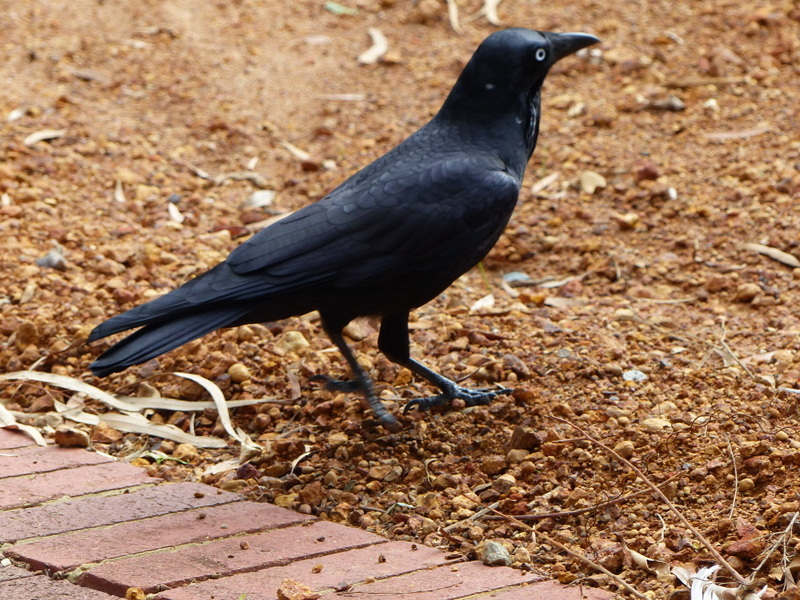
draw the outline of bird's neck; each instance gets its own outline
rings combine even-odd
[[[538,94],[531,106],[527,100],[521,101],[510,107],[488,107],[470,103],[463,103],[457,107],[444,105],[431,123],[449,143],[456,144],[466,150],[473,149],[494,154],[506,164],[509,171],[521,180],[526,166],[535,146],[539,125],[539,105]]]

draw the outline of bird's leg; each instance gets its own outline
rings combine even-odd
[[[359,363],[343,337],[339,328],[329,327],[323,322],[323,327],[330,338],[337,347],[347,362],[354,376],[354,380],[341,381],[322,376],[315,377],[323,380],[327,389],[342,391],[358,391],[362,393],[369,404],[373,412],[380,422],[390,431],[395,432],[401,430],[401,425],[394,416],[390,414],[376,394],[372,380]]]
[[[484,389],[476,390],[464,387],[436,372],[410,357],[408,335],[408,313],[383,317],[379,338],[379,348],[390,360],[407,368],[442,391],[439,395],[410,400],[405,404],[404,414],[413,408],[424,410],[451,403],[455,399],[463,400],[467,407],[488,404],[498,395],[512,392],[508,389]]]
[[[349,380],[339,380],[323,374],[318,374],[311,377],[309,381],[322,382],[324,388],[329,391],[346,392],[344,393],[355,392],[363,392],[363,386],[357,379]]]

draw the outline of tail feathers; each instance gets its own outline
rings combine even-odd
[[[136,307],[113,317],[96,326],[89,335],[88,341],[92,342],[117,333],[145,325],[153,325],[172,319],[174,314],[180,314],[180,309],[187,309],[186,302],[181,303],[180,299],[170,298],[171,293]]]
[[[150,324],[125,338],[107,350],[89,366],[95,375],[103,377],[131,366],[145,362],[213,331],[233,324],[250,310],[245,307],[240,308],[223,307],[183,316],[179,316],[170,321]],[[94,338],[104,337],[112,332]]]

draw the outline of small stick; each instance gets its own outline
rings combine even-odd
[[[607,453],[634,471],[667,506],[707,549],[719,564],[725,568],[740,585],[745,586],[750,583],[730,565],[719,552],[677,508],[655,484],[651,482],[642,471],[631,462],[621,456],[610,447],[591,436],[580,427],[562,418],[550,415],[550,418],[563,423],[579,431],[587,440],[601,448]]]
[[[535,530],[530,526],[514,517],[500,512],[495,509],[490,509],[497,514],[497,515],[530,531],[533,535],[549,544],[554,546],[573,557],[589,565],[594,569],[607,575],[613,579],[630,593],[641,600],[650,600],[648,597],[634,589],[633,587],[618,576],[601,565],[582,555],[575,552],[543,533]]]

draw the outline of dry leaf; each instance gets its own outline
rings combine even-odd
[[[493,25],[498,26],[502,24],[498,16],[497,11],[498,6],[502,0],[484,0],[484,5],[482,10],[484,13],[488,22]]]
[[[21,118],[27,113],[27,109],[19,107],[9,112],[7,119],[8,122],[12,122]]]
[[[168,202],[167,206],[169,215],[171,220],[176,223],[181,224],[184,222],[185,218],[184,216],[178,208],[173,202]]]
[[[43,383],[47,383],[59,387],[82,393],[91,398],[101,402],[121,411],[129,411],[134,412],[138,410],[136,406],[127,403],[119,400],[110,394],[79,380],[74,378],[56,374],[34,371],[20,371],[4,374],[0,374],[0,381],[20,380],[25,381],[35,381]]]
[[[118,399],[134,406],[140,411],[147,409],[179,411],[185,412],[202,411],[208,408],[216,408],[216,404],[212,401],[194,401],[157,397],[140,397],[118,396]],[[226,401],[226,405],[230,408],[249,406],[272,402],[283,405],[283,401],[277,400],[276,396],[265,398],[237,400]]]
[[[58,138],[66,134],[67,130],[65,129],[54,130],[50,129],[45,129],[32,133],[23,140],[23,144],[30,147],[39,142]]]
[[[115,185],[113,196],[114,200],[119,203],[124,204],[127,202],[126,196],[125,196],[121,180],[116,180]]]
[[[368,32],[372,40],[372,46],[357,57],[358,62],[362,64],[375,64],[379,59],[385,55],[389,48],[387,40],[380,30],[373,28],[369,28]]]
[[[755,243],[747,243],[744,247],[748,250],[754,251],[760,254],[794,268],[800,267],[800,261],[793,255],[785,252],[773,247]]]
[[[490,293],[473,303],[470,307],[470,312],[476,312],[489,309],[493,307],[495,303],[494,295]]]
[[[0,428],[12,430],[18,430],[24,433],[33,439],[37,445],[45,446],[46,442],[37,429],[28,425],[18,423],[12,413],[5,408],[1,403],[0,406]]]
[[[289,142],[285,141],[281,141],[281,145],[285,148],[296,158],[302,161],[306,161],[311,160],[311,154],[295,146]]]
[[[448,16],[449,21],[452,28],[456,33],[461,33],[461,27],[459,21],[458,11],[458,7],[455,0],[447,0]]]
[[[712,140],[721,140],[740,139],[753,137],[773,130],[772,126],[768,124],[765,124],[752,129],[724,132],[716,132],[704,133],[705,137]]]
[[[576,297],[572,298],[560,297],[547,297],[544,301],[544,305],[556,308],[569,308],[583,306],[587,303],[586,298]]]
[[[720,586],[714,583],[714,575],[720,569],[719,564],[702,568],[695,573],[683,567],[676,566],[671,569],[671,573],[677,577],[683,584],[690,588],[690,600],[759,600],[767,590],[766,584],[761,590],[753,592],[747,591],[743,588],[728,588]]]
[[[636,551],[626,548],[634,563],[640,568],[656,574],[660,576],[669,574],[670,570],[670,566],[665,562],[650,558]]]
[[[581,173],[579,177],[580,184],[582,191],[589,194],[593,194],[598,189],[606,187],[607,183],[605,178],[598,173],[590,170],[588,170]]]
[[[220,421],[226,432],[244,446],[256,448],[260,446],[251,440],[249,436],[239,428],[234,429],[231,422],[227,403],[221,390],[218,386],[209,380],[198,375],[187,373],[175,372],[174,374],[193,381],[205,389],[210,395],[217,409]]]
[[[173,425],[152,422],[139,413],[119,413],[111,412],[100,415],[87,413],[76,407],[70,407],[58,400],[54,400],[55,411],[68,420],[89,425],[98,425],[101,421],[110,427],[123,432],[143,434],[175,441],[179,443],[188,443],[200,448],[223,448],[228,446],[226,441],[216,437],[197,436],[187,433]]]
[[[558,172],[554,172],[537,181],[532,185],[531,189],[531,193],[535,195],[543,191],[559,179],[560,173]]]

